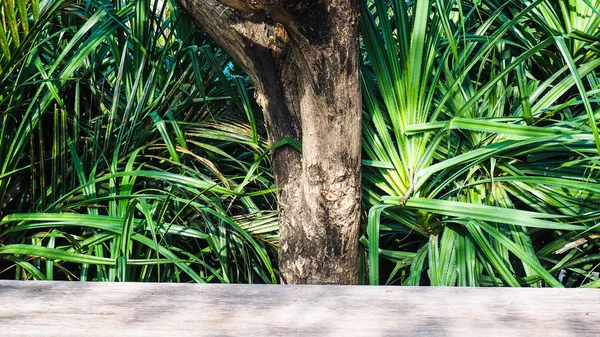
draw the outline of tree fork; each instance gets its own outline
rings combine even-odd
[[[250,76],[256,87],[256,99],[264,112],[269,140],[273,143],[287,137],[301,140],[303,151],[299,153],[289,147],[282,147],[273,154],[273,166],[278,192],[280,235],[279,265],[283,282],[294,284],[356,284],[358,280],[358,240],[360,228],[361,181],[360,163],[361,143],[361,100],[359,78],[358,13],[358,0],[220,0],[178,0],[185,11],[229,53]]]

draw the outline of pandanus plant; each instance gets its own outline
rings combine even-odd
[[[599,1],[530,1],[478,1],[432,0],[408,2],[401,0],[364,2],[361,20],[361,33],[367,55],[362,69],[363,93],[365,99],[363,148],[367,164],[365,171],[365,203],[369,208],[367,231],[363,242],[368,248],[369,283],[453,286],[597,286],[598,236],[598,218],[600,214],[598,112],[596,106],[600,60],[597,53]]]
[[[269,153],[259,125],[254,121],[249,93],[250,85],[225,54],[184,18],[173,1],[92,1],[48,0],[41,3],[12,0],[4,3],[2,44],[0,88],[0,275],[23,279],[69,279],[111,281],[222,282],[277,282],[272,260],[277,244],[277,220],[272,208],[274,190],[266,159]],[[16,18],[10,17],[13,1],[21,2]]]

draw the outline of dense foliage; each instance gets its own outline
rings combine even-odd
[[[425,284],[451,286],[505,285],[510,286],[564,286],[599,285],[596,269],[598,260],[597,227],[600,205],[598,192],[600,139],[598,135],[598,68],[600,61],[597,48],[600,1],[431,1],[404,2],[376,0],[374,5],[365,6],[362,14],[361,31],[367,54],[363,69],[363,91],[366,105],[363,143],[366,156],[373,164],[365,170],[365,199],[370,208],[368,228],[372,283],[378,284],[379,255],[393,263],[383,282],[413,285]]]
[[[0,248],[1,278],[156,281],[179,282],[276,282],[277,223],[273,181],[260,113],[251,103],[251,83],[219,48],[182,16],[173,1],[132,0],[128,2],[69,0],[4,0],[0,30]],[[390,1],[364,0],[360,25],[363,49],[362,79],[364,107],[363,140],[365,232],[365,283],[378,284],[469,286],[598,286],[600,191],[600,138],[598,134],[600,87],[600,31],[600,0],[523,1],[469,0]]]
[[[30,29],[17,16],[5,37],[10,43],[2,55],[0,155],[2,162],[0,174],[0,237],[3,243],[0,253],[10,261],[11,268],[2,272],[20,278],[98,280],[229,282],[275,282],[276,276],[272,262],[277,244],[271,173],[264,167],[267,149],[253,115],[245,77],[240,76],[233,64],[184,18],[173,3],[130,2],[122,7],[109,1],[87,2],[50,0],[42,4],[39,16],[36,3],[23,4],[19,9],[28,8]]]

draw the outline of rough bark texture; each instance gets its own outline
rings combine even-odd
[[[278,192],[280,235],[279,265],[284,283],[337,284],[354,284],[358,282],[358,244],[361,190],[360,177],[360,161],[361,99],[358,72],[359,51],[357,25],[359,9],[357,0],[178,0],[180,4],[247,72],[255,84],[257,102],[263,108],[270,142],[274,143],[286,137],[302,140],[302,154],[289,147],[280,148],[273,155],[273,164]]]

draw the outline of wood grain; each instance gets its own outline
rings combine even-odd
[[[600,291],[591,289],[535,289],[333,286],[220,285],[179,284],[38,282],[0,281],[0,337],[45,336],[511,336],[600,336]]]

